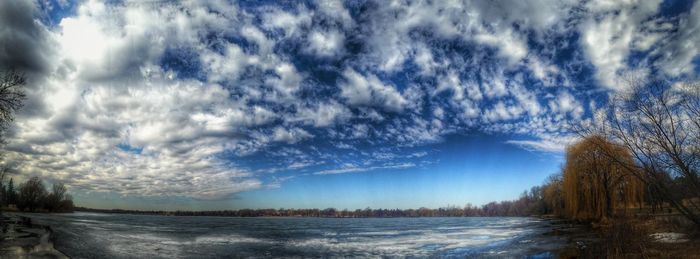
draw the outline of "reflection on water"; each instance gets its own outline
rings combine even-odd
[[[288,256],[321,257],[349,256],[362,257],[395,256],[428,256],[531,257],[553,257],[550,252],[563,244],[563,240],[551,235],[543,235],[550,227],[548,222],[530,218],[307,218],[238,218],[216,217],[177,217],[111,214],[76,213],[55,215],[39,214],[29,214],[36,222],[52,226],[56,233],[56,247],[73,258],[165,258],[218,257],[222,258],[239,257],[273,257]]]

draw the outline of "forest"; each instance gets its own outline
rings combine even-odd
[[[529,216],[537,210],[538,203],[543,204],[528,193],[524,193],[522,197],[515,201],[492,202],[482,206],[476,206],[469,204],[462,208],[454,206],[432,209],[423,207],[416,209],[373,209],[369,208],[352,210],[331,208],[321,209],[250,209],[230,210],[208,211],[153,211],[110,209],[95,209],[79,207],[74,208],[77,211],[134,214],[180,216],[214,216],[237,217],[313,217],[356,218],[379,217],[467,217],[490,216]],[[540,191],[537,187],[532,190]]]

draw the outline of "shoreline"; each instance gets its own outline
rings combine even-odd
[[[559,247],[552,250],[551,253],[555,255],[558,258],[577,258],[587,255],[590,248],[596,246],[604,241],[592,227],[590,223],[552,217],[541,216],[539,218],[549,222],[551,225],[551,229],[541,234],[542,236],[549,237],[553,236],[563,240],[563,244]]]
[[[31,217],[9,214],[11,215],[3,214],[1,219],[2,229],[2,233],[0,236],[0,257],[25,258],[70,258],[54,247],[54,241],[56,237],[51,227],[32,223]]]

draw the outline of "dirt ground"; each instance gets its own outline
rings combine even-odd
[[[677,222],[656,219],[651,218],[622,218],[600,223],[578,223],[575,231],[566,232],[566,228],[559,229],[560,234],[569,236],[569,246],[558,253],[558,258],[700,258],[700,232],[691,225],[681,224]]]

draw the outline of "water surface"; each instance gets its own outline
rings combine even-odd
[[[553,251],[564,244],[561,237],[543,234],[552,228],[549,222],[533,218],[481,217],[451,218],[242,218],[220,217],[182,217],[89,213],[67,214],[23,214],[33,218],[35,222],[52,226],[56,234],[55,247],[73,258],[197,258],[268,257],[421,257],[429,256],[450,257],[524,257],[545,258],[554,257]]]

